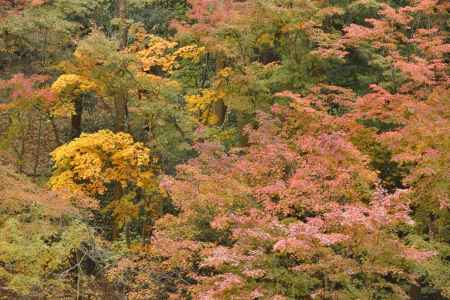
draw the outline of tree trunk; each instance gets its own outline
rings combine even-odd
[[[81,125],[82,123],[83,106],[82,99],[76,99],[74,105],[75,109],[75,113],[71,118],[71,137],[73,138],[77,138],[81,135],[82,129]]]
[[[216,101],[213,105],[213,109],[212,109],[214,113],[218,118],[218,122],[217,125],[221,125],[224,123],[226,114],[227,108],[223,100],[218,100],[220,101]]]
[[[112,198],[111,202],[118,201],[121,199],[124,193],[122,186],[119,182],[116,182],[113,186],[112,194]],[[113,240],[117,239],[120,233],[117,225],[116,220],[113,219],[112,226],[112,240]]]
[[[61,145],[62,145],[62,143],[59,135],[58,128],[53,116],[52,117],[51,113],[47,112],[47,116],[50,122],[53,129],[54,137],[55,137],[55,141],[58,147]]]
[[[126,132],[127,130],[128,109],[127,104],[127,98],[118,96],[114,100],[115,117],[114,122],[114,126],[115,132]]]
[[[114,98],[115,117],[114,124],[115,132],[126,132],[127,128],[128,100],[126,96],[119,95]],[[117,16],[120,20],[120,32],[119,41],[120,51],[127,47],[128,38],[127,9],[127,0],[117,0],[116,4],[117,6]]]
[[[120,24],[121,28],[119,29],[120,31],[120,49],[124,49],[127,45],[128,41],[128,31],[127,16],[127,0],[117,0],[117,15],[120,20]]]
[[[223,125],[227,111],[227,106],[226,106],[224,101],[223,100],[219,100],[214,102],[212,108],[212,112],[216,115],[217,119],[218,117],[217,124],[214,125],[220,126]],[[216,56],[216,67],[218,70],[222,69],[227,66],[226,65],[226,60],[222,57],[218,56],[217,58]]]
[[[43,117],[39,116],[38,134],[37,141],[37,148],[35,152],[34,161],[33,174],[34,180],[37,176],[41,153],[41,148],[42,130],[42,118]]]

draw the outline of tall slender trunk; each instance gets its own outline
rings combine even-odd
[[[218,119],[218,121],[216,125],[220,126],[223,125],[227,111],[228,108],[223,100],[219,100],[219,101],[214,102],[212,109],[213,113],[215,114]],[[216,68],[219,70],[224,68],[226,63],[224,59],[220,58],[216,58]]]
[[[115,182],[112,188],[112,198],[111,202],[117,201],[121,201],[120,200],[124,194],[124,191],[122,185],[121,186],[120,182]],[[120,233],[119,228],[116,222],[117,221],[113,219],[112,228],[112,240],[114,240],[118,238]]]
[[[216,115],[218,119],[218,121],[217,125],[221,125],[224,123],[227,110],[227,108],[223,100],[219,100],[219,101],[214,102],[213,107],[213,111]]]
[[[121,25],[120,32],[120,49],[124,49],[127,45],[128,41],[128,27],[127,20],[128,16],[127,7],[127,0],[117,0],[117,16],[120,20],[120,27]]]
[[[128,101],[126,96],[116,96],[114,100],[115,117],[114,122],[114,126],[115,132],[126,132],[127,130],[128,116],[127,118],[128,110]]]
[[[125,235],[127,247],[130,247],[131,245],[131,231],[130,227],[131,225],[129,220],[125,225]]]
[[[76,251],[76,255],[77,269],[77,285],[76,296],[76,300],[79,300],[80,298],[80,292],[81,274],[81,260],[80,262],[78,251]]]
[[[127,127],[128,101],[126,93],[123,95],[116,95],[114,102],[115,115],[114,126],[116,132],[127,131]],[[127,7],[127,0],[117,0],[116,4],[117,6],[117,16],[120,20],[120,32],[119,41],[120,51],[127,47],[128,40]]]
[[[34,163],[33,172],[33,176],[34,178],[37,177],[37,173],[39,165],[41,153],[41,148],[42,130],[42,118],[43,117],[39,116],[38,134],[37,141],[37,148],[35,152]]]
[[[17,162],[18,171],[19,173],[23,173],[24,169],[24,162],[26,150],[26,145],[27,135],[30,133],[32,125],[32,117],[28,118],[28,123],[26,127],[25,128],[21,128],[21,141],[20,150],[17,151],[18,155]]]
[[[81,125],[82,123],[83,106],[82,99],[76,99],[74,103],[75,110],[75,114],[71,116],[71,137],[73,138],[77,138],[81,135],[82,129]]]
[[[54,137],[55,137],[55,141],[58,147],[63,144],[62,143],[59,134],[58,128],[53,116],[52,117],[51,113],[47,112],[47,116],[53,129]]]

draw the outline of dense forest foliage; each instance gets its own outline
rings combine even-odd
[[[0,0],[0,299],[184,299],[219,300],[223,299],[436,300],[450,299],[450,2],[446,0]]]

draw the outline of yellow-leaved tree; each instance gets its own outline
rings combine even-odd
[[[112,238],[116,237],[119,230],[125,228],[128,242],[129,238],[128,225],[139,217],[142,212],[148,213],[152,208],[152,202],[160,201],[158,184],[156,174],[157,170],[156,161],[152,157],[149,149],[141,143],[134,142],[131,135],[124,133],[114,133],[108,130],[102,130],[95,133],[82,135],[73,141],[58,148],[51,153],[54,164],[54,171],[49,183],[53,190],[63,189],[80,192],[92,197],[99,199],[102,213],[111,217],[113,224]]]
[[[194,114],[200,122],[209,125],[219,125],[223,122],[225,111],[223,107],[223,98],[225,94],[221,91],[219,91],[212,89],[202,89],[199,95],[192,95],[186,96],[186,101],[188,110]]]
[[[180,46],[178,42],[151,34],[150,34],[139,24],[131,27],[129,34],[133,36],[134,42],[127,48],[127,52],[135,54],[141,66],[141,71],[150,74],[161,76],[167,75],[171,73],[175,70],[180,67],[180,61],[185,60],[189,60],[197,63],[205,52],[205,48],[195,44],[191,44]]]
[[[91,80],[82,76],[74,74],[63,74],[52,84],[51,89],[54,94],[57,95],[58,99],[57,103],[54,108],[52,113],[58,116],[71,118],[71,134],[73,138],[80,136],[82,130],[81,126],[83,110],[84,110],[83,100],[91,94],[97,92],[98,89],[96,84]]]

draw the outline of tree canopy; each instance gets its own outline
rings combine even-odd
[[[206,300],[323,299],[390,299],[435,300],[450,299],[450,2],[441,0],[0,0],[0,299],[202,299]]]

